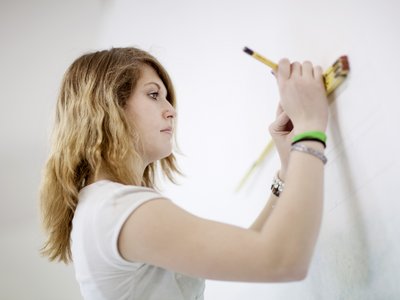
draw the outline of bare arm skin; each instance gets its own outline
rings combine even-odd
[[[251,226],[250,225],[249,229],[260,232],[262,229],[265,223],[273,211],[273,209],[279,199],[278,197],[271,193],[269,198],[265,206]]]
[[[210,279],[255,282],[278,282],[300,280],[306,276],[317,239],[322,218],[323,198],[324,168],[322,161],[310,154],[298,152],[290,152],[285,171],[285,189],[279,198],[273,211],[266,206],[252,226],[248,229],[200,218],[180,208],[167,199],[158,199],[147,202],[133,212],[125,223],[120,233],[118,247],[122,256],[129,261],[140,261],[192,276]],[[324,106],[317,102],[326,100],[320,76],[322,72],[306,63],[292,68],[287,60],[280,61],[277,78],[282,98],[281,102],[284,112],[293,123],[294,131],[318,130],[325,131],[327,122],[327,113]],[[323,153],[323,147],[319,142],[309,141],[302,143]],[[271,196],[271,203],[275,202],[275,196]]]

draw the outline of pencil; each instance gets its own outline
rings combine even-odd
[[[254,51],[246,47],[242,50],[253,57],[258,60],[265,64],[274,70],[276,70],[278,67],[279,66],[275,63],[266,58]]]
[[[346,78],[349,71],[349,64],[347,56],[343,55],[336,60],[333,65],[332,65],[324,72],[323,77],[325,88],[328,96],[344,81],[345,77]],[[243,51],[258,60],[271,68],[275,71],[279,66],[275,63],[256,52],[252,50],[247,47],[244,47]]]
[[[348,58],[345,55],[340,57],[336,60],[332,66],[331,66],[324,72],[323,77],[325,87],[327,95],[330,95],[345,79],[350,70]],[[239,184],[236,189],[236,193],[240,190],[250,176],[258,166],[262,163],[265,158],[273,148],[274,144],[271,139],[258,158],[252,165],[241,180]],[[249,47],[244,47],[243,51],[250,55],[271,68],[275,71],[278,67],[278,65],[254,51],[248,48]]]

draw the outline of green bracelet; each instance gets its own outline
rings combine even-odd
[[[316,139],[322,141],[325,145],[327,137],[325,133],[320,131],[309,131],[297,135],[293,137],[292,142],[295,143],[304,139]]]

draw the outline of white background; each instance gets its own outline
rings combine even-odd
[[[80,299],[79,289],[75,281],[72,267],[48,262],[37,253],[44,239],[40,229],[38,210],[38,188],[42,168],[47,156],[55,102],[63,72],[75,58],[88,51],[119,46],[135,46],[148,51],[159,59],[168,70],[175,84],[178,98],[178,143],[184,155],[177,155],[181,168],[187,176],[180,179],[180,186],[164,185],[163,192],[183,207],[200,216],[241,226],[249,226],[268,199],[270,179],[279,167],[278,156],[273,151],[238,194],[234,190],[241,178],[269,141],[268,126],[274,118],[278,97],[275,81],[268,68],[241,51],[245,45],[276,61],[284,56],[297,61],[310,60],[326,69],[341,55],[348,54],[352,73],[332,99],[327,151],[325,211],[319,240],[308,278],[303,282],[279,284],[256,284],[207,281],[205,299],[399,299],[400,247],[399,195],[397,189],[400,183],[399,99],[398,91],[400,40],[400,5],[396,0],[346,1],[291,0],[269,1],[182,1],[110,1],[0,0],[0,76],[1,98],[0,121],[0,185],[1,191],[0,214],[0,299]]]

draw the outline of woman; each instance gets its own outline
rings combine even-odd
[[[281,163],[269,201],[252,226],[247,229],[199,218],[178,207],[155,190],[155,175],[158,167],[172,182],[174,173],[179,173],[172,150],[176,117],[174,89],[168,74],[156,59],[146,52],[135,48],[115,48],[84,55],[76,60],[65,73],[58,101],[52,148],[45,170],[41,188],[41,201],[44,226],[49,235],[42,251],[50,260],[73,261],[77,280],[85,299],[203,299],[204,279],[256,282],[277,282],[301,280],[306,276],[320,227],[323,201],[324,135],[328,119],[328,104],[322,78],[322,70],[308,62],[291,64],[286,58],[280,61],[276,76],[281,98],[276,119],[269,129],[279,152]]]

